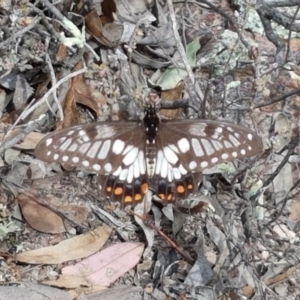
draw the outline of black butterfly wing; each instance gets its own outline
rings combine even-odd
[[[142,201],[143,196],[148,189],[148,179],[146,167],[144,150],[145,140],[144,128],[142,124],[136,123],[97,122],[84,125],[79,125],[56,131],[46,136],[37,146],[34,153],[37,158],[47,162],[55,162],[72,166],[91,172],[98,174],[98,187],[101,198],[109,197],[113,201],[118,201],[124,204],[135,204]]]
[[[262,141],[260,137],[250,129],[229,123],[206,120],[182,120],[162,123],[157,134],[157,153],[155,170],[151,181],[156,190],[157,194],[166,202],[186,198],[190,193],[195,193],[202,179],[202,171],[215,165],[225,162],[252,156],[262,151]]]
[[[144,161],[144,136],[143,127],[138,123],[97,122],[84,125],[80,125],[67,128],[53,132],[40,141],[36,148],[34,153],[37,158],[47,162],[55,162],[65,164],[83,169],[89,172],[94,172],[105,175],[113,173],[121,168],[123,169],[128,167],[134,163],[137,158],[139,162]]]

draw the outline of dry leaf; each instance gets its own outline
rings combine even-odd
[[[69,239],[61,242],[57,245],[20,253],[16,255],[16,260],[27,263],[32,264],[59,264],[64,262],[81,258],[89,256],[101,249],[104,244],[107,240],[112,230],[110,227],[106,226],[96,228],[95,230],[89,232]]]
[[[292,202],[290,209],[289,221],[297,221],[300,217],[300,196],[298,195],[297,195]]]
[[[103,35],[102,27],[102,23],[98,15],[96,10],[93,10],[85,16],[85,21],[86,27],[89,33],[101,44],[110,48],[112,48],[116,46],[115,44],[111,42],[108,38]]]
[[[31,132],[22,140],[24,141],[14,146],[16,148],[20,149],[24,149],[28,150],[31,149],[35,149],[35,148],[38,143],[38,142],[46,135],[41,133],[35,132]]]
[[[66,275],[81,276],[94,284],[102,286],[108,286],[115,281],[125,273],[134,267],[139,261],[143,252],[144,248],[144,244],[140,243],[134,243],[127,242],[123,243],[116,244],[96,254],[85,259],[73,266],[68,266],[62,269],[62,274]]]
[[[30,197],[24,194],[18,194],[17,200],[21,208],[24,217],[27,222],[30,226],[36,230],[47,233],[61,233],[66,231],[62,218],[47,207],[41,203],[32,199],[34,196]]]

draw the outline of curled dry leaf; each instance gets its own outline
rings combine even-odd
[[[89,232],[69,239],[61,242],[57,245],[20,253],[16,255],[16,260],[27,263],[32,264],[59,264],[64,262],[81,258],[89,256],[97,251],[102,248],[102,247],[107,240],[112,230],[110,227],[106,226],[96,228],[95,230]]]
[[[104,250],[85,259],[78,263],[73,266],[69,266],[62,269],[62,274],[64,275],[81,276],[94,284],[102,286],[108,286],[111,284],[124,274],[135,266],[139,261],[143,252],[144,248],[144,244],[140,243],[134,243],[126,242],[122,243],[116,244]]]

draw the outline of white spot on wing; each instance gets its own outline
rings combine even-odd
[[[160,149],[157,154],[157,158],[156,165],[155,174],[159,174],[161,170],[162,162],[164,158],[163,155],[163,153]]]
[[[246,153],[245,149],[241,149],[241,154],[243,155],[247,154]]]
[[[140,151],[138,157],[140,172],[141,174],[145,174],[146,170],[145,172],[145,167],[144,152],[142,151]]]
[[[138,155],[139,149],[136,147],[135,147],[129,151],[123,159],[123,163],[127,166],[131,165],[137,157]]]
[[[206,168],[208,165],[207,161],[202,161],[200,165],[201,165],[202,168]]]
[[[125,149],[122,154],[125,155],[135,146],[132,145],[128,145]]]
[[[67,135],[72,135],[74,132],[74,130],[71,130],[67,132]]]
[[[178,180],[181,178],[181,174],[178,168],[173,168],[173,174],[175,179]]]
[[[53,151],[48,151],[47,154],[47,156],[50,156],[52,152]]]
[[[70,158],[68,156],[64,155],[62,158],[63,162],[65,162]]]
[[[237,157],[237,152],[234,151],[233,153],[232,151],[232,155],[233,157]]]
[[[126,180],[129,170],[127,169],[123,169],[120,174],[119,177],[119,179],[123,181]]]
[[[86,134],[87,133],[83,130],[81,130],[78,132],[79,136],[85,136]]]
[[[68,151],[73,152],[75,152],[77,149],[78,145],[75,143],[73,143],[68,150]]]
[[[95,164],[94,163],[93,168],[95,171],[100,171],[101,167],[99,164]]]
[[[228,158],[228,154],[227,153],[223,153],[221,157],[223,160],[229,159]]]
[[[173,181],[173,175],[172,168],[169,164],[168,167],[168,181],[171,182]]]
[[[82,154],[86,154],[85,153],[89,148],[91,144],[92,143],[87,143],[82,145],[81,145],[79,149],[79,153],[80,151]]]
[[[52,138],[48,138],[46,141],[46,145],[48,148],[49,144],[50,146],[53,141],[53,139]]]
[[[89,162],[90,161],[85,161],[87,160],[83,161],[82,163],[84,167],[88,167],[90,165]]]
[[[132,167],[133,169],[133,173],[135,178],[138,178],[140,175],[140,169],[139,160],[138,158],[136,159],[135,160]]]
[[[134,169],[133,165],[131,165],[128,172],[127,178],[127,182],[130,183],[133,181],[133,167]]]
[[[201,141],[205,150],[206,154],[209,155],[213,154],[215,152],[214,149],[207,139],[201,139]]]
[[[248,150],[251,151],[252,149],[252,147],[250,146],[248,146]]]
[[[78,163],[79,161],[79,157],[73,157],[72,160],[74,163]]]
[[[168,161],[168,162],[172,164],[176,164],[178,160],[178,158],[176,154],[168,147],[164,147],[163,149],[164,155]]]
[[[211,162],[214,164],[218,162],[218,158],[216,157],[215,157],[211,159]]]
[[[232,142],[234,146],[238,147],[240,144],[240,143],[234,136],[230,134],[229,137],[230,141]]]
[[[71,138],[67,139],[60,147],[60,150],[63,151],[64,151],[69,147],[70,143],[71,145],[72,139]]]
[[[122,153],[123,150],[125,146],[125,142],[121,140],[117,139],[118,140],[115,140],[113,145],[112,147],[112,151],[117,155],[121,153]]]
[[[111,163],[106,163],[104,166],[104,168],[105,172],[110,173],[112,169],[112,167]]]
[[[89,150],[86,155],[91,158],[95,158],[98,151],[102,143],[102,141],[98,141],[94,143]]]
[[[253,135],[249,133],[247,136],[250,141],[253,139]]]
[[[56,153],[53,157],[54,160],[57,160],[59,157],[58,153],[57,155]]]
[[[204,155],[204,153],[200,143],[198,139],[194,138],[192,138],[192,146],[194,151],[196,155],[196,156],[200,157]]]
[[[211,142],[215,148],[217,152],[218,151],[220,150],[223,149],[223,146],[219,141],[213,140],[211,140]]]
[[[179,151],[177,147],[173,144],[170,144],[169,146],[175,153],[179,153]]]
[[[117,170],[112,174],[117,177],[118,176],[119,176],[122,171],[122,169],[120,165]]]
[[[161,169],[160,173],[161,177],[165,178],[167,177],[168,167],[168,162],[164,157],[162,161]]]
[[[181,174],[186,175],[187,174],[187,170],[181,165],[180,164],[179,168],[178,168]]]
[[[228,148],[232,148],[232,144],[230,143],[226,140],[224,142],[225,147]]]
[[[182,153],[185,153],[189,151],[190,149],[190,145],[189,141],[185,138],[181,138],[177,143],[178,147]]]
[[[222,133],[223,132],[223,128],[222,127],[218,127],[214,130],[218,133]]]
[[[189,164],[189,168],[190,170],[194,170],[197,166],[197,163],[195,161],[191,161]]]
[[[100,159],[104,159],[106,158],[110,148],[111,142],[110,140],[106,140],[103,144],[101,148],[100,152],[99,152],[97,157]]]

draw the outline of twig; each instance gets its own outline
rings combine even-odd
[[[48,67],[50,71],[52,87],[53,86],[57,87],[57,83],[54,70],[52,64],[50,57],[48,53],[46,53],[46,60]],[[54,89],[52,94],[55,102],[57,104],[60,121],[63,121],[64,117],[63,110],[61,104],[58,99],[57,96],[56,89]]]
[[[146,219],[146,218],[138,214],[137,214],[131,210],[128,210],[129,213],[136,216],[142,220],[143,220],[145,224],[146,224],[153,229],[167,241],[175,250],[191,264],[194,264],[194,261],[188,256],[177,246],[175,242],[174,242],[158,228],[153,224],[147,220]]]
[[[173,32],[176,42],[178,51],[179,51],[181,58],[184,64],[190,80],[191,80],[192,84],[196,83],[195,82],[195,80],[193,72],[191,67],[188,62],[184,48],[181,42],[181,40],[179,34],[177,30],[177,25],[175,13],[173,6],[172,0],[167,0],[168,7],[169,9],[170,17],[172,25]]]
[[[20,142],[22,140],[31,132],[36,129],[37,129],[42,126],[45,121],[44,117],[43,119],[39,119],[28,123],[26,128],[20,133],[14,137],[7,140],[6,139],[9,135],[9,134],[12,130],[11,128],[9,131],[6,135],[0,147],[0,153],[1,153],[8,149],[12,147],[16,144]]]
[[[0,48],[4,47],[5,46],[9,43],[14,39],[18,37],[23,35],[25,33],[29,31],[33,28],[39,23],[42,18],[40,17],[35,17],[32,22],[31,24],[24,28],[19,31],[12,36],[7,39],[4,41],[0,43]]]

